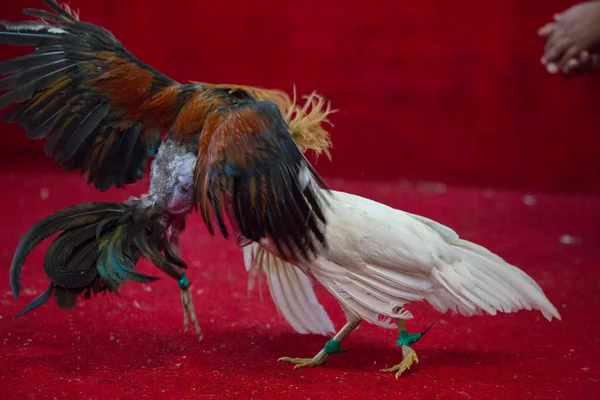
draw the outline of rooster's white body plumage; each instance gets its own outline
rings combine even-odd
[[[362,197],[333,190],[327,217],[326,239],[329,247],[321,249],[317,258],[309,263],[303,262],[293,265],[283,261],[256,243],[244,247],[244,261],[251,279],[259,274],[266,275],[272,297],[278,310],[297,332],[328,335],[334,332],[333,325],[326,312],[316,298],[309,276],[313,277],[336,298],[344,310],[349,321],[363,320],[387,328],[395,328],[395,319],[412,319],[412,314],[404,307],[409,303],[424,300],[440,312],[455,311],[466,316],[486,313],[494,315],[498,312],[515,312],[519,310],[539,310],[549,320],[561,317],[537,283],[524,272],[483,247],[462,239],[451,229],[427,218],[401,211]]]

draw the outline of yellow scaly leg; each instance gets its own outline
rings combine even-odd
[[[422,333],[411,334],[406,330],[405,321],[401,319],[397,319],[396,321],[399,333],[397,344],[401,346],[403,359],[401,363],[380,371],[385,372],[396,372],[395,377],[397,379],[407,370],[409,370],[414,363],[418,363],[419,361],[416,353],[410,346],[418,341],[431,327],[431,326]]]
[[[345,337],[359,326],[361,320],[357,321],[348,321],[340,331],[335,335],[333,339],[329,340],[318,354],[312,358],[298,358],[282,357],[277,360],[280,362],[288,362],[296,365],[294,369],[309,367],[314,367],[320,365],[325,361],[329,354],[339,353],[341,351],[340,347],[340,343]]]

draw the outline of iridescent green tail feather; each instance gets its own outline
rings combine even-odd
[[[177,269],[188,267],[172,250],[167,239],[167,222],[161,208],[145,203],[141,200],[131,200],[124,203],[96,202],[79,204],[59,211],[38,222],[24,236],[16,249],[10,271],[10,284],[13,295],[17,300],[21,290],[21,270],[28,254],[45,239],[59,232],[45,253],[44,268],[51,283],[47,290],[18,314],[20,316],[46,303],[53,293],[59,307],[69,309],[75,306],[77,296],[83,293],[85,298],[108,291],[118,294],[118,288],[127,280],[144,283],[159,279],[139,272],[133,269],[141,257],[149,259],[160,269],[178,281],[184,275]]]

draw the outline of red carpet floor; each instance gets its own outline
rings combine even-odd
[[[435,219],[456,229],[462,236],[486,246],[533,275],[562,314],[563,320],[549,323],[537,313],[523,311],[516,314],[468,318],[438,314],[423,303],[409,307],[416,317],[408,327],[419,331],[434,321],[439,322],[415,347],[421,362],[400,380],[378,370],[401,361],[393,332],[365,325],[343,343],[348,351],[333,357],[321,368],[294,371],[290,365],[275,362],[279,356],[312,356],[322,347],[326,338],[295,334],[276,313],[267,292],[261,302],[256,291],[248,296],[240,249],[222,239],[210,238],[198,218],[193,218],[183,239],[183,255],[190,265],[196,307],[206,336],[200,344],[192,333],[183,333],[179,293],[176,283],[167,277],[149,285],[127,284],[120,297],[106,296],[83,302],[72,312],[60,311],[53,302],[15,322],[12,317],[47,285],[42,265],[42,250],[36,250],[27,261],[23,275],[25,292],[16,304],[10,295],[7,269],[20,236],[39,218],[68,205],[93,199],[120,200],[144,190],[143,185],[99,195],[76,174],[64,174],[54,167],[33,165],[18,173],[5,164],[0,170],[4,214],[0,252],[0,399],[221,399],[317,399],[334,398],[379,399],[406,398],[417,399],[593,399],[600,391],[600,323],[597,315],[600,308],[600,198],[559,195],[534,195],[431,185],[377,184],[330,181],[333,188],[356,193]],[[318,293],[339,328],[344,321],[340,308],[321,288]],[[151,271],[146,263],[140,268]]]

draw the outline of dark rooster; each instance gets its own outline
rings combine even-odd
[[[316,187],[325,185],[303,155],[302,146],[327,150],[329,139],[321,124],[332,111],[318,95],[310,95],[304,108],[299,108],[284,92],[240,86],[199,83],[180,84],[137,59],[107,30],[83,21],[67,7],[63,8],[53,0],[43,0],[50,11],[24,8],[23,13],[38,19],[21,22],[0,22],[0,43],[35,47],[30,54],[0,63],[0,109],[15,105],[4,117],[5,121],[19,123],[29,139],[45,139],[44,153],[67,170],[80,170],[100,192],[135,182],[146,172],[148,160],[152,158],[149,193],[122,203],[98,202],[79,204],[57,212],[38,222],[22,239],[15,253],[10,272],[10,285],[15,298],[19,297],[21,270],[27,256],[42,240],[58,233],[45,255],[44,269],[51,282],[47,290],[18,314],[24,314],[44,304],[53,294],[59,306],[66,309],[74,307],[77,297],[110,291],[116,293],[125,281],[148,282],[156,279],[133,269],[141,257],[148,259],[161,270],[178,281],[181,288],[186,327],[189,315],[201,336],[188,288],[190,284],[183,270],[187,265],[179,256],[179,235],[184,230],[187,214],[198,209],[210,233],[214,236],[213,217],[223,237],[229,237],[226,220],[230,221],[238,245],[267,240],[275,246],[284,258],[309,258],[324,245],[324,199]],[[319,143],[302,144],[302,140],[316,137]]]

